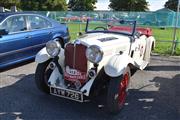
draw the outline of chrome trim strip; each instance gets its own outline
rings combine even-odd
[[[7,35],[11,35],[20,33],[24,33],[25,31],[25,33],[32,32],[40,30],[45,30],[54,28],[52,27],[46,27],[48,28],[36,29],[32,29],[23,31],[13,32],[12,32]]]
[[[45,45],[47,43],[44,43],[36,45],[29,47],[24,48],[17,50],[15,50],[3,53],[0,53],[0,57],[11,54],[14,54],[22,51],[27,50],[41,46]]]

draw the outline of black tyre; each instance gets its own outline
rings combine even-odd
[[[52,68],[51,70],[49,66],[50,62],[50,59],[49,61],[39,64],[38,64],[35,74],[35,81],[38,88],[42,91],[49,94],[50,92],[50,88],[48,84],[48,80],[52,72]]]
[[[130,79],[131,73],[130,74],[130,69],[131,68],[127,67],[124,73],[118,77],[112,78],[111,79],[109,82],[109,84],[107,96],[107,108],[108,112],[112,113],[115,114],[113,113],[117,113],[123,108],[127,95],[127,91]]]

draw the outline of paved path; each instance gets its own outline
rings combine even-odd
[[[166,57],[152,56],[151,63],[147,69],[143,71],[138,71],[133,75],[132,80],[131,89],[129,90],[129,94],[126,105],[122,111],[118,115],[114,116],[109,115],[105,112],[103,108],[98,108],[96,103],[83,103],[83,104],[67,100],[44,94],[39,91],[35,85],[34,78],[34,73],[36,65],[35,63],[32,63],[22,66],[0,73],[0,120],[10,120],[14,119],[35,120],[75,120],[112,120],[180,120],[180,58],[172,58]]]

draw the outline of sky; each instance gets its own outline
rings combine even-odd
[[[148,3],[149,1],[149,7],[150,11],[155,11],[164,7],[164,5],[167,0],[147,0]],[[109,1],[110,0],[97,0],[98,2],[96,4],[96,10],[108,10],[109,8],[108,9]]]

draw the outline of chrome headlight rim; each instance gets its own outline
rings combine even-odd
[[[86,56],[88,60],[89,61],[93,63],[97,64],[102,60],[104,53],[101,47],[100,47],[96,45],[93,45],[89,46],[86,50]],[[98,50],[98,55],[97,53],[95,58],[97,59],[93,59],[89,56],[89,50],[94,50],[93,49],[97,50],[96,53]],[[95,51],[93,51],[93,52],[94,52]],[[97,58],[97,57],[98,57],[99,58]]]
[[[46,44],[46,50],[49,55],[53,58],[57,56],[59,55],[57,54],[59,54],[61,50],[61,46],[59,42],[57,41],[53,41],[55,40],[51,41],[48,41]]]

